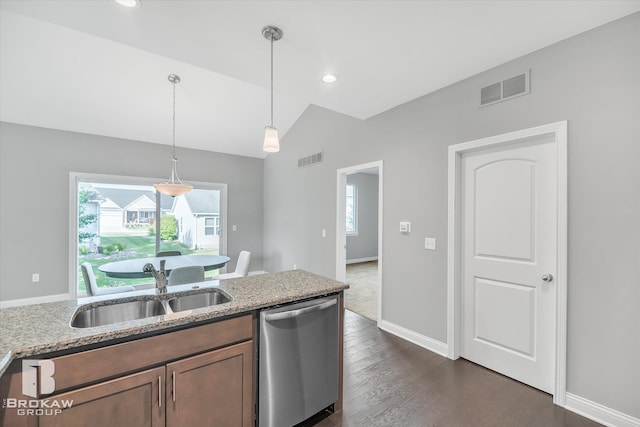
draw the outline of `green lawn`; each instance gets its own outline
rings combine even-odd
[[[98,270],[98,266],[111,262],[128,259],[155,256],[155,236],[136,236],[124,235],[122,236],[101,236],[101,246],[106,247],[113,246],[117,244],[122,245],[123,249],[119,252],[113,252],[108,255],[79,255],[78,260],[78,276],[79,290],[84,292],[85,288],[83,278],[79,265],[85,262],[89,262],[92,266],[96,277],[96,281],[99,287],[131,286],[150,283],[154,283],[152,278],[132,279],[127,279],[109,278],[105,274]],[[218,255],[218,249],[193,250],[178,241],[163,241],[161,244],[161,250],[178,250],[183,254],[207,254]],[[207,277],[217,274],[217,270],[206,272]]]

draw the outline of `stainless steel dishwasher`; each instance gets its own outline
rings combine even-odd
[[[260,316],[259,370],[258,399],[259,427],[289,427],[301,422],[329,406],[338,399],[338,350],[339,330],[338,295],[262,310]]]

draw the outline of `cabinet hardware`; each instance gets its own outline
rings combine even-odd
[[[162,389],[161,376],[159,376],[158,379],[158,402],[160,409],[162,406]]]
[[[173,402],[177,401],[176,400],[176,394],[175,371],[173,371],[172,374],[172,394]]]

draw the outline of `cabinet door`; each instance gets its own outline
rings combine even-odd
[[[249,341],[178,361],[167,365],[166,389],[170,391],[166,396],[167,402],[166,407],[167,427],[192,426],[243,426],[248,427],[254,425],[253,406],[253,365],[252,360],[253,342]]]
[[[39,417],[39,427],[47,427],[86,426],[101,427],[125,426],[130,427],[157,427],[164,426],[164,415],[165,411],[162,393],[165,380],[165,368],[161,367],[126,376],[69,392],[49,397],[49,401],[72,401],[71,407],[56,415],[49,413]]]

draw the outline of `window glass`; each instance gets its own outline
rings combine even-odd
[[[152,185],[138,185],[133,178],[131,184],[122,183],[122,178],[114,177],[114,182],[94,181],[90,179],[77,181],[77,228],[78,250],[76,263],[78,275],[77,280],[77,292],[82,293],[86,291],[80,265],[88,261],[92,266],[98,287],[134,286],[153,282],[149,278],[133,279],[109,278],[98,269],[102,264],[134,258],[153,257],[158,251],[180,251],[182,255],[195,254],[219,254],[221,234],[220,226],[221,204],[221,188],[196,188],[183,196],[171,197],[157,193]],[[217,270],[206,271],[206,278],[218,274]]]
[[[348,184],[346,187],[346,233],[352,235],[357,234],[357,187],[353,184]]]

